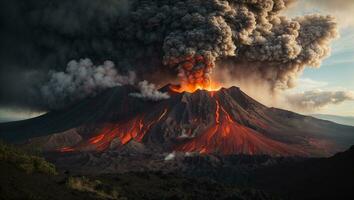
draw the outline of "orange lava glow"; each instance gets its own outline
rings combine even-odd
[[[100,135],[99,135],[90,139],[89,141],[91,144],[95,144],[102,140],[105,136],[106,135],[102,134]]]
[[[74,148],[70,147],[62,147],[64,148],[60,148],[59,151],[60,152],[64,152],[62,153],[67,152],[73,152],[74,150]]]
[[[212,81],[208,84],[193,84],[187,83],[180,85],[176,85],[170,86],[170,89],[175,92],[180,93],[185,92],[192,93],[196,91],[197,90],[215,91],[217,91],[221,89],[221,86],[217,83]]]
[[[175,149],[176,151],[189,152],[198,152],[201,154],[220,153],[225,155],[232,154],[245,154],[249,155],[262,154],[266,153],[270,155],[301,155],[302,153],[284,144],[267,138],[262,134],[241,124],[234,120],[232,116],[222,105],[216,97],[215,100],[215,123],[209,127],[199,135],[182,144],[178,145]]]
[[[84,142],[74,147],[67,147],[59,149],[60,152],[68,152],[86,150],[93,150],[102,151],[110,147],[111,142],[115,139],[119,139],[121,145],[126,144],[132,140],[134,140],[141,143],[143,139],[147,132],[167,114],[167,108],[159,112],[161,113],[153,119],[152,119],[143,115],[140,115],[130,120],[121,123],[111,124],[106,124],[99,134],[95,136],[90,138],[87,142]]]

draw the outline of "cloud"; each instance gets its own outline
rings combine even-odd
[[[315,111],[325,107],[329,105],[338,104],[339,104],[346,101],[354,101],[354,92],[350,91],[331,91],[313,90],[309,90],[311,91],[306,91],[301,93],[291,94],[286,97],[287,100],[290,105],[291,106],[296,109],[301,111],[308,112]]]

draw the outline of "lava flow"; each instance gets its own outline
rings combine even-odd
[[[87,142],[83,142],[75,147],[65,147],[58,150],[61,152],[68,152],[84,150],[89,150],[93,149],[94,150],[101,151],[105,150],[110,147],[111,143],[116,139],[123,145],[127,144],[129,141],[134,140],[141,143],[146,133],[166,115],[168,109],[165,109],[160,112],[159,116],[155,119],[151,119],[143,115],[134,118],[128,121],[121,123],[106,124],[99,134],[95,136],[90,138]]]
[[[273,155],[291,155],[295,152],[299,155],[303,153],[294,149],[288,147],[288,146],[276,141],[267,138],[263,135],[235,121],[222,105],[217,97],[212,97],[215,101],[215,119],[213,124],[208,128],[196,137],[176,147],[176,151],[189,152],[198,152],[202,154],[219,153],[224,155],[231,154],[246,154],[251,155],[263,153]]]

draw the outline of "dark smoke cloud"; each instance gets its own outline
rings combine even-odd
[[[234,78],[252,76],[255,72],[258,78],[265,81],[274,90],[293,87],[298,76],[306,66],[318,66],[323,58],[329,54],[329,43],[337,34],[336,24],[333,18],[329,16],[312,15],[290,19],[279,14],[292,1],[280,0],[137,0],[75,1],[67,0],[58,1],[52,0],[45,1],[33,0],[23,1],[15,0],[0,6],[6,31],[2,32],[0,38],[5,43],[1,46],[2,70],[14,66],[20,69],[44,71],[52,70],[63,71],[67,60],[89,57],[97,64],[109,59],[115,62],[118,73],[126,73],[131,70],[135,71],[139,79],[146,79],[160,84],[170,82],[169,76],[149,76],[153,74],[171,74],[181,82],[205,85],[209,82],[211,71],[216,65],[225,61],[232,63],[228,70],[233,71]],[[40,83],[41,79],[32,81]]]
[[[289,95],[288,94],[287,99],[291,106],[298,110],[310,112],[308,111],[315,111],[320,109],[328,105],[335,104],[339,104],[345,101],[353,101],[354,99],[354,92],[348,91],[331,91],[311,90],[313,91],[308,91],[301,93]]]
[[[220,60],[220,65],[227,69],[235,80],[244,79],[244,76],[256,77],[266,84],[269,84],[272,91],[282,90],[294,87],[299,76],[303,71],[306,66],[319,67],[323,58],[329,55],[330,51],[330,41],[338,35],[336,24],[333,17],[316,15],[308,15],[310,16],[300,17],[290,20],[283,17],[277,18],[277,22],[273,24],[273,28],[268,31],[261,30],[267,34],[253,37],[253,45],[248,46],[240,50],[240,55],[232,59],[224,60]]]

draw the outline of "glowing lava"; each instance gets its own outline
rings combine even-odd
[[[179,93],[185,92],[192,93],[198,90],[215,91],[217,91],[221,89],[221,86],[217,83],[212,81],[211,80],[209,84],[194,84],[186,83],[179,85],[171,85],[170,88],[173,91]]]
[[[65,147],[58,150],[61,152],[71,152],[76,151],[93,149],[98,151],[102,151],[108,148],[114,139],[119,139],[121,145],[125,145],[132,140],[134,140],[141,143],[143,139],[147,132],[151,130],[155,124],[156,124],[167,114],[167,109],[163,109],[157,117],[152,119],[144,115],[140,115],[128,121],[120,123],[106,124],[99,134],[91,138],[87,141],[80,144],[74,147]]]
[[[75,151],[75,149],[71,147],[65,147],[58,149],[59,152],[63,152],[63,153],[67,152],[71,152]]]

